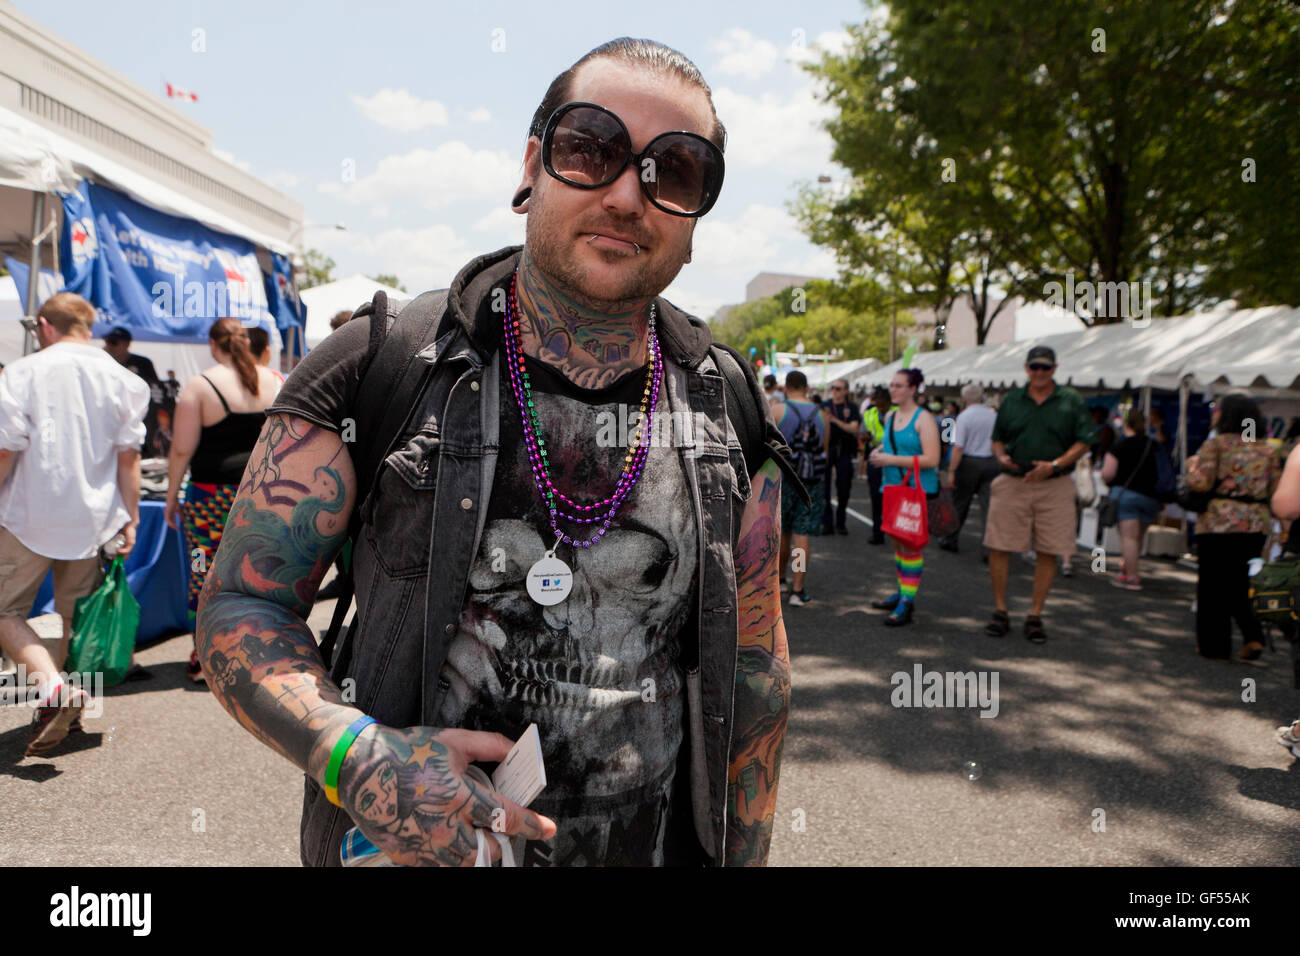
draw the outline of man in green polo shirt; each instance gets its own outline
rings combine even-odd
[[[1042,621],[1043,607],[1056,572],[1057,557],[1074,553],[1076,532],[1075,489],[1069,474],[1094,438],[1095,429],[1082,396],[1075,390],[1055,384],[1056,355],[1050,347],[1036,346],[1029,351],[1026,362],[1027,386],[1010,391],[1002,400],[992,434],[992,448],[1002,472],[992,483],[984,544],[990,551],[989,561],[995,604],[993,618],[985,631],[992,636],[1005,636],[1011,627],[1007,609],[1007,587],[1010,553],[1035,550],[1036,563],[1031,610],[1025,621],[1025,636],[1035,644],[1047,641]]]

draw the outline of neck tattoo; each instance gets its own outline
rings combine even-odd
[[[525,250],[517,272],[517,293],[523,319],[521,329],[524,352],[550,365],[580,388],[595,389],[606,387],[628,372],[641,367],[648,359],[645,342],[648,310],[644,305],[607,314],[578,301],[543,274]]]
[[[547,447],[525,363],[516,276],[511,282],[504,321],[505,356],[511,387],[518,409],[535,486],[547,513],[551,531],[556,535],[555,542],[531,568],[526,579],[526,586],[534,601],[543,605],[557,604],[566,598],[572,587],[572,570],[554,555],[561,542],[586,549],[599,542],[608,531],[619,509],[638,482],[648,456],[653,426],[653,418],[663,374],[663,364],[655,330],[655,312],[652,304],[649,322],[648,346],[651,356],[635,431],[619,477],[611,494],[591,504],[579,504],[555,486],[551,479]],[[560,528],[560,521],[587,527],[577,539]]]

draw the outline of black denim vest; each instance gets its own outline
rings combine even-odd
[[[433,372],[362,509],[363,526],[352,558],[358,611],[349,635],[350,652],[339,655],[332,678],[355,680],[356,706],[382,723],[393,727],[433,726],[448,684],[440,675],[467,596],[468,575],[484,529],[499,447],[499,313],[492,313],[482,281],[475,302],[466,295],[469,282],[484,269],[508,278],[521,252],[516,245],[476,259],[458,275],[449,292],[449,306],[458,321],[418,355]],[[696,835],[714,865],[723,863],[738,631],[737,600],[733,553],[751,487],[740,442],[726,414],[724,381],[708,348],[708,326],[660,299],[656,303],[669,406],[685,427],[679,446],[695,518],[699,555],[691,632],[680,635],[687,684],[690,790]],[[301,856],[305,865],[338,866],[342,836],[355,824],[347,814],[327,801],[320,787],[308,776],[301,825]]]

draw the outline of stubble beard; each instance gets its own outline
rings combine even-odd
[[[658,295],[675,279],[684,263],[685,255],[664,259],[643,252],[640,256],[604,250],[596,250],[613,262],[615,258],[647,260],[624,267],[625,276],[613,298],[595,298],[585,290],[590,288],[590,271],[576,260],[572,223],[563,222],[549,214],[549,205],[535,189],[525,227],[525,244],[528,254],[539,270],[565,294],[584,307],[606,314],[625,312]]]

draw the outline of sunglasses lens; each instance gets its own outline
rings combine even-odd
[[[631,153],[630,142],[615,117],[608,113],[587,107],[579,107],[569,111],[561,118],[552,135],[550,159],[555,172],[562,179],[579,186],[600,186],[612,181],[622,171]]]
[[[649,195],[661,206],[682,214],[692,214],[705,207],[716,193],[720,170],[716,150],[709,142],[691,136],[671,134],[657,138],[649,150],[648,163],[643,162],[642,179]]]
[[[632,145],[623,125],[611,112],[591,106],[575,106],[567,109],[548,128],[549,141],[544,137],[543,154],[553,175],[570,185],[592,188],[608,185],[624,172],[633,155]],[[644,193],[659,208],[678,215],[694,216],[708,210],[720,191],[724,170],[722,155],[715,145],[702,137],[680,133],[666,133],[655,138],[648,146],[637,171]]]

